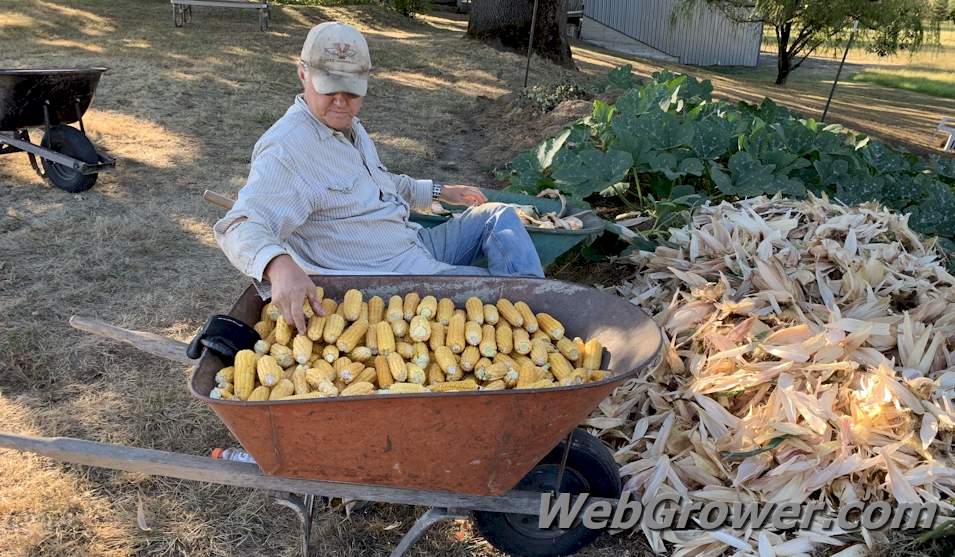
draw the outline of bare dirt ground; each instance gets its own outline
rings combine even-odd
[[[108,67],[84,124],[93,143],[119,160],[115,171],[101,175],[94,189],[78,195],[61,192],[35,174],[23,152],[0,158],[0,430],[23,434],[70,437],[199,455],[236,442],[210,409],[190,396],[185,385],[191,369],[69,327],[72,314],[188,342],[209,315],[225,312],[249,284],[219,252],[210,228],[223,211],[200,198],[206,188],[232,197],[244,183],[254,141],[285,111],[300,87],[293,68],[308,28],[323,21],[342,19],[363,29],[377,67],[361,116],[391,171],[497,188],[494,171],[590,110],[592,101],[571,101],[542,118],[509,109],[524,80],[525,59],[462,39],[465,17],[443,11],[413,21],[375,6],[343,9],[273,6],[273,30],[261,33],[254,11],[195,7],[193,22],[175,29],[167,0],[6,0],[0,19],[0,68]],[[264,492],[79,466],[0,449],[0,553],[4,556],[66,555],[105,556],[151,555],[236,556],[299,554],[295,518],[284,508],[266,505]],[[713,80],[718,95],[757,103],[766,95],[811,117],[821,114],[832,75],[811,75],[778,89],[766,75],[661,65],[573,43],[579,73],[568,73],[534,59],[529,84],[553,84],[562,78],[588,85],[628,61],[643,78],[663,67]],[[919,153],[942,115],[955,115],[955,102],[846,82],[830,111],[830,120]],[[320,511],[313,527],[312,555],[386,555],[424,508],[377,504],[367,512],[347,518],[334,511]],[[415,548],[418,555],[499,556],[468,527],[436,527]],[[576,261],[550,271],[553,277],[612,285],[627,269]],[[645,555],[647,550],[639,535],[604,536],[583,555]],[[140,504],[150,531],[136,526]]]

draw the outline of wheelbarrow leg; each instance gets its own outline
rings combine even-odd
[[[270,491],[268,493],[268,502],[277,504],[288,507],[294,511],[302,522],[302,557],[308,557],[308,552],[310,540],[310,531],[314,498],[312,494],[301,496],[286,492]]]
[[[34,153],[27,151],[30,163],[35,172],[40,176],[44,176],[44,172],[41,168]],[[21,130],[19,133],[19,138],[23,141],[30,142],[29,134],[27,130]]]
[[[413,526],[390,555],[390,557],[404,557],[415,543],[432,525],[445,520],[465,520],[469,517],[467,511],[459,509],[431,508],[415,522]]]
[[[85,127],[82,120],[82,115],[80,98],[79,97],[74,100],[74,106],[76,114],[78,124],[81,132],[85,134]]]
[[[563,488],[563,477],[566,467],[566,465],[572,442],[575,429],[571,431],[566,439],[566,442],[556,480],[555,485],[555,489],[553,494],[555,498],[558,497]]]

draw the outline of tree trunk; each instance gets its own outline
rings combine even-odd
[[[777,38],[777,78],[775,82],[776,85],[785,85],[789,74],[792,70],[791,66],[792,62],[792,55],[789,44],[791,36],[792,27],[792,23],[786,23],[775,27]]]
[[[480,40],[494,47],[509,50],[526,55],[529,41],[534,4],[534,0],[472,0],[467,33],[469,37]],[[571,54],[569,43],[566,36],[567,18],[567,0],[538,0],[537,14],[533,40],[533,51],[542,57],[565,67],[576,69]]]

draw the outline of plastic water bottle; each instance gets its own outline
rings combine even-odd
[[[212,452],[212,458],[216,458],[220,459],[251,463],[255,464],[255,460],[246,452],[240,448],[215,448]]]

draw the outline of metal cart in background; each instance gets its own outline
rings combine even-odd
[[[270,10],[271,3],[263,2],[240,0],[170,0],[173,7],[174,25],[181,28],[184,24],[192,22],[192,6],[218,7],[231,8],[257,9],[259,17],[260,29],[265,32],[271,27]]]

